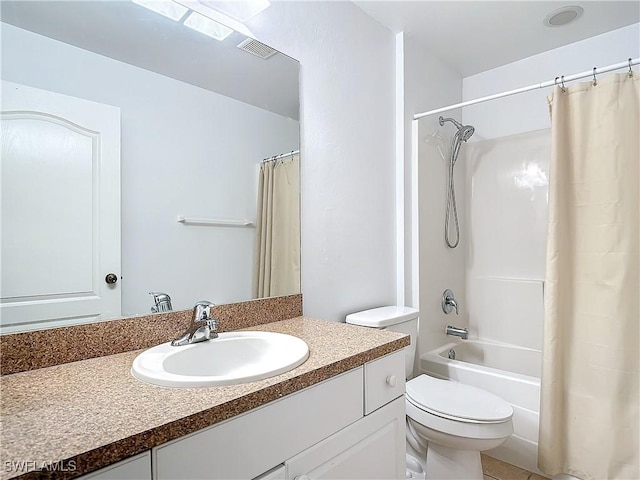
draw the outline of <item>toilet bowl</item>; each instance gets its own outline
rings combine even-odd
[[[452,479],[483,480],[480,452],[494,448],[504,443],[513,432],[512,416],[513,412],[512,406],[499,397],[481,389],[453,381],[439,379],[423,374],[411,379],[416,348],[418,310],[408,307],[390,306],[350,314],[346,318],[347,323],[405,333],[411,335],[411,345],[405,349],[407,382],[405,396],[407,419],[407,466],[420,463],[420,468],[407,468],[407,478],[413,478],[416,471],[423,472],[426,479]]]
[[[407,416],[407,437],[413,454],[423,466],[426,472],[426,478],[443,479],[483,479],[480,452],[494,448],[502,444],[513,432],[512,407],[502,399],[481,389],[451,381],[434,378],[423,374],[407,382],[407,390],[405,395]]]

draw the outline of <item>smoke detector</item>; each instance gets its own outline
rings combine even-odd
[[[544,25],[552,28],[564,26],[580,18],[584,12],[583,8],[579,6],[565,6],[549,13],[543,20]]]

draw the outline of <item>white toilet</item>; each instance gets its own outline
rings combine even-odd
[[[420,470],[424,471],[427,479],[448,479],[483,480],[480,451],[491,449],[503,444],[513,432],[512,416],[514,411],[507,402],[497,396],[478,388],[452,381],[439,379],[423,374],[411,379],[416,348],[418,318],[419,313],[416,309],[400,306],[388,306],[351,314],[346,317],[346,323],[369,327],[386,329],[411,335],[411,345],[406,348],[406,372],[407,378],[406,391],[407,435],[407,478],[420,477]]]

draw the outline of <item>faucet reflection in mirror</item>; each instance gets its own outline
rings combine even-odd
[[[149,292],[150,295],[152,295],[155,305],[151,309],[151,313],[167,312],[172,310],[171,298],[168,294],[160,292]]]

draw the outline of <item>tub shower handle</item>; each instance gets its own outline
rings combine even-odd
[[[457,315],[459,313],[459,307],[458,303],[455,298],[454,293],[450,289],[446,289],[443,294],[442,299],[441,305],[443,310],[445,314],[450,314],[454,308]]]

